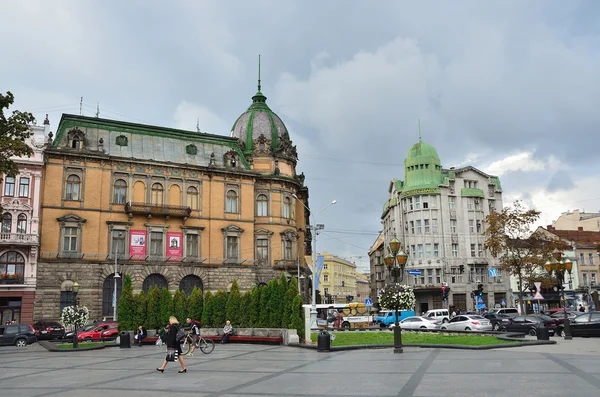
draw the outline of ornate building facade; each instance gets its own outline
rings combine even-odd
[[[46,159],[41,247],[35,310],[36,318],[58,318],[63,307],[73,304],[73,283],[81,285],[76,299],[90,309],[92,318],[112,317],[115,266],[118,262],[118,273],[132,276],[135,291],[146,290],[154,285],[174,290],[181,289],[188,293],[195,287],[207,290],[227,289],[235,278],[243,291],[265,282],[282,272],[297,274],[298,259],[310,250],[310,238],[305,231],[308,214],[301,200],[308,206],[308,191],[302,174],[296,174],[297,154],[284,123],[267,105],[259,86],[250,107],[236,120],[229,137],[83,116],[63,115],[55,137],[46,150]],[[117,296],[122,285],[118,281]]]
[[[33,155],[27,158],[13,158],[19,168],[19,174],[13,177],[2,175],[1,192],[2,221],[0,237],[0,325],[10,321],[21,323],[29,323],[33,321],[34,302],[37,274],[37,265],[39,242],[40,210],[41,190],[42,186],[43,154],[45,146],[45,137],[49,130],[49,122],[47,117],[43,126],[31,126],[32,136],[26,141],[33,150]]]
[[[403,249],[409,256],[406,267],[412,274],[404,273],[404,283],[414,286],[417,300],[417,313],[431,309],[453,306],[464,309],[474,309],[474,302],[470,294],[482,283],[484,288],[484,301],[487,308],[508,302],[509,279],[502,275],[493,257],[484,248],[485,219],[491,210],[502,210],[502,190],[499,178],[485,173],[473,167],[443,169],[435,147],[420,141],[410,148],[404,162],[405,181],[393,179],[389,186],[389,200],[385,203],[382,216],[385,255],[390,241],[395,237],[401,241]],[[449,300],[443,302],[441,290],[442,286],[450,287]]]

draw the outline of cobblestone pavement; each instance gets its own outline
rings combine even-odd
[[[13,397],[22,396],[108,396],[147,397],[167,395],[171,397],[193,394],[199,396],[418,396],[422,397],[439,396],[556,396],[565,394],[581,397],[597,397],[600,393],[600,339],[578,339],[573,341],[559,341],[558,345],[481,351],[406,348],[404,354],[394,354],[391,349],[347,351],[328,353],[290,347],[240,344],[217,345],[214,352],[207,356],[198,351],[193,357],[185,357],[189,373],[178,374],[179,365],[171,362],[163,374],[156,371],[164,356],[164,349],[152,346],[136,347],[129,349],[109,348],[88,352],[53,353],[36,344],[25,348],[0,348],[0,395]]]

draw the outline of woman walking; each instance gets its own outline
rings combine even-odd
[[[175,316],[171,316],[169,319],[169,329],[166,337],[167,353],[166,357],[161,367],[157,368],[157,371],[163,373],[166,366],[169,361],[173,361],[178,360],[181,366],[181,370],[177,371],[180,373],[186,373],[187,371],[182,355],[180,341],[176,338],[179,330],[179,323]]]

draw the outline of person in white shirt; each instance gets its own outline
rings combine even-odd
[[[227,319],[226,324],[223,329],[223,337],[221,342],[222,344],[227,343],[229,339],[233,332],[233,328],[229,320],[228,321]]]

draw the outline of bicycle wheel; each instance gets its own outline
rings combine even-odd
[[[181,340],[180,344],[181,350],[183,355],[187,355],[190,351],[191,347],[191,345],[193,342],[191,338],[192,337],[187,336]]]
[[[205,354],[209,354],[213,351],[215,346],[214,343],[215,342],[210,339],[206,339],[202,338],[199,342],[199,347],[201,351]]]

